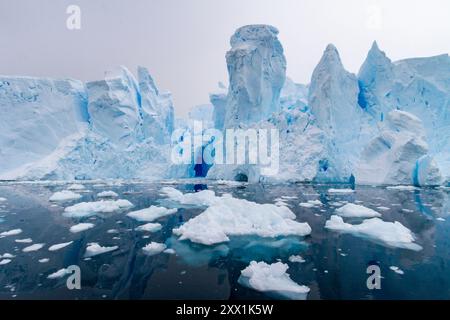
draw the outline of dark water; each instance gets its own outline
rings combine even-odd
[[[16,256],[9,264],[0,266],[0,299],[270,299],[272,296],[241,286],[238,282],[240,273],[252,260],[270,262],[281,261],[289,265],[288,273],[294,281],[310,287],[309,299],[450,299],[450,194],[448,190],[436,189],[424,189],[413,191],[402,191],[371,187],[358,187],[355,194],[329,195],[326,191],[332,186],[290,185],[251,185],[244,187],[213,185],[174,184],[177,189],[191,192],[205,188],[261,203],[272,203],[281,196],[295,196],[299,198],[285,200],[301,222],[308,222],[313,230],[311,235],[305,238],[291,237],[268,239],[253,237],[233,237],[230,242],[214,246],[204,246],[176,239],[171,230],[205,210],[200,208],[180,208],[176,214],[159,219],[164,229],[153,233],[138,232],[133,229],[141,224],[125,216],[128,211],[104,214],[80,219],[65,218],[62,214],[65,206],[82,201],[94,201],[98,192],[112,190],[135,205],[134,210],[160,204],[160,184],[125,184],[117,186],[99,186],[88,183],[82,199],[55,206],[47,200],[54,192],[66,189],[66,185],[24,184],[1,183],[0,196],[9,200],[0,203],[0,232],[18,228],[24,231],[19,235],[0,238],[0,254],[10,253]],[[362,205],[375,209],[379,206],[389,207],[389,211],[382,211],[383,220],[400,222],[415,233],[418,244],[424,248],[420,251],[393,248],[365,239],[324,229],[325,222],[336,209],[330,203],[335,201],[361,201]],[[75,264],[81,267],[81,290],[67,290],[66,279],[47,279],[48,275],[64,267]],[[118,250],[93,257],[89,261],[82,258],[89,242],[97,242],[104,246],[119,246]],[[366,285],[368,265],[380,265],[382,278],[380,290],[369,290]],[[163,242],[177,254],[162,253],[154,256],[146,256],[141,249],[151,241]],[[46,243],[45,247],[35,252],[23,253],[22,248],[31,244],[17,243],[14,239],[32,238],[33,243]],[[95,227],[87,231],[74,234],[69,232],[70,226],[80,222],[93,222]],[[305,208],[298,206],[300,202],[318,198],[326,205],[321,207]],[[47,251],[50,245],[74,240],[72,245],[55,252]],[[293,264],[287,260],[293,254],[302,256],[307,262]],[[389,269],[395,265],[405,272],[402,276]],[[42,258],[50,258],[48,263],[39,263]],[[119,233],[107,233],[111,229],[116,229]]]

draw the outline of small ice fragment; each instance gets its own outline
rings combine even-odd
[[[293,263],[303,263],[306,261],[299,255],[293,255],[289,257],[288,260]]]
[[[86,252],[84,256],[86,258],[92,257],[98,255],[116,250],[118,249],[118,246],[104,247],[100,245],[97,243],[89,243],[86,249]]]
[[[119,195],[116,192],[112,191],[104,191],[99,193],[98,192],[97,197],[103,198],[101,197],[105,198],[109,198],[116,197]]]
[[[390,269],[396,273],[403,275],[404,273],[405,272],[398,267],[396,266],[390,266]]]
[[[73,243],[73,241],[69,241],[71,242],[67,242],[53,245],[48,248],[49,251],[56,251],[66,247]]]
[[[93,223],[80,223],[70,227],[70,232],[75,233],[81,232],[92,228],[95,226]]]
[[[24,248],[22,251],[25,252],[32,252],[40,250],[45,244],[41,243],[36,243],[38,244],[34,244]]]
[[[152,256],[158,254],[166,249],[166,245],[162,243],[152,242],[143,247],[143,250],[147,255]]]
[[[162,229],[162,225],[158,223],[149,223],[142,225],[136,228],[136,231],[153,232],[154,232],[158,231]]]

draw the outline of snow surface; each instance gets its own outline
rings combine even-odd
[[[129,217],[142,222],[150,222],[158,219],[165,216],[173,214],[177,212],[177,209],[168,209],[163,207],[155,206],[151,206],[151,207],[144,209],[133,211],[127,214]]]
[[[165,244],[162,243],[152,242],[148,244],[142,249],[146,255],[152,256],[158,254],[162,252],[167,248]]]
[[[118,249],[118,246],[111,246],[109,247],[105,246],[105,247],[100,245],[97,243],[89,243],[86,249],[86,251],[84,257],[87,258],[95,256],[109,252],[114,251]]]
[[[346,217],[355,217],[366,218],[379,217],[382,215],[381,214],[372,209],[365,207],[361,205],[357,205],[352,203],[349,203],[345,205],[335,210],[335,211],[339,216]]]
[[[422,249],[422,247],[414,242],[415,238],[413,233],[399,222],[386,222],[378,218],[365,219],[361,224],[357,224],[353,225],[348,223],[345,223],[341,217],[336,215],[332,215],[329,220],[326,221],[325,228],[336,231],[353,234],[357,236],[366,237],[385,244],[392,247],[403,248],[418,251]]]
[[[76,200],[81,198],[82,197],[81,195],[69,190],[62,190],[64,191],[57,192],[52,195],[49,199],[51,201],[63,201]]]
[[[93,202],[85,202],[79,203],[69,207],[65,208],[64,213],[65,217],[77,218],[89,216],[98,213],[111,213],[117,211],[124,210],[133,207],[133,204],[127,200],[121,199],[117,200],[104,200]]]
[[[240,283],[258,291],[265,292],[274,292],[286,297],[296,299],[306,299],[306,295],[311,290],[306,286],[297,284],[292,280],[287,272],[288,265],[280,262],[269,264],[262,262],[251,261],[249,266],[241,271],[241,276],[239,279]]]
[[[92,228],[95,226],[93,223],[80,223],[75,225],[74,225],[69,228],[70,232],[75,233],[81,232]]]
[[[305,236],[311,234],[311,229],[308,223],[300,223],[295,221],[296,216],[288,207],[271,204],[260,204],[242,199],[235,198],[228,194],[221,196],[216,196],[213,191],[183,194],[179,191],[173,188],[165,187],[165,193],[172,201],[179,201],[186,204],[192,202],[197,198],[202,200],[204,204],[208,203],[208,208],[203,212],[197,216],[191,219],[178,228],[174,229],[173,233],[179,236],[181,240],[189,239],[190,241],[206,245],[210,245],[230,241],[229,236],[254,235],[262,237],[273,237],[294,235],[299,236]]]

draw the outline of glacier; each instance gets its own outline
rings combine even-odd
[[[374,42],[357,74],[347,71],[335,46],[329,43],[306,85],[297,83],[287,76],[287,63],[277,29],[269,25],[248,25],[237,29],[230,39],[230,47],[225,56],[229,83],[219,82],[217,89],[205,96],[210,101],[193,107],[186,118],[175,119],[172,95],[158,88],[150,72],[145,67],[137,67],[136,78],[124,65],[108,71],[103,79],[87,82],[71,79],[58,79],[12,76],[0,76],[0,180],[29,180],[154,179],[203,177],[214,179],[256,182],[295,182],[430,186],[450,184],[450,59],[447,54],[393,61]],[[235,129],[276,129],[279,135],[278,174],[269,174],[261,164],[204,164],[205,150],[211,151],[214,140],[211,136],[204,138],[212,130]],[[201,142],[193,149],[192,164],[174,164],[171,157],[175,144],[191,139]],[[193,134],[195,122],[202,123],[202,130]]]
[[[170,136],[174,127],[174,116],[173,105],[170,93],[159,91],[148,71],[142,67],[138,68],[138,82],[126,67],[120,66],[114,70],[107,72],[104,79],[85,83],[75,80],[57,80],[21,77],[0,77],[0,111],[1,117],[0,154],[2,160],[0,164],[0,179],[36,180],[41,179],[60,180],[120,178],[134,178],[155,179],[164,177],[169,166],[170,144]]]

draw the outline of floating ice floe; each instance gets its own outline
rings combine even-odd
[[[158,254],[164,251],[167,247],[166,245],[162,243],[152,242],[148,244],[141,250],[143,250],[145,254],[150,256]]]
[[[293,263],[303,263],[306,261],[299,255],[293,255],[289,257],[288,260]]]
[[[119,195],[116,192],[112,191],[104,191],[99,193],[98,192],[97,197],[104,198],[111,198],[116,197]]]
[[[130,208],[134,205],[127,200],[120,199],[118,200],[104,200],[92,202],[85,202],[79,203],[69,207],[65,208],[64,213],[66,217],[78,218],[93,215],[99,213],[109,213],[126,209]]]
[[[38,244],[34,244],[26,247],[21,250],[24,252],[32,252],[37,251],[44,247],[45,244],[41,243],[36,243]]]
[[[2,259],[4,260],[0,260],[0,265],[5,265],[11,262],[13,260],[9,259]]]
[[[39,259],[38,262],[41,263],[46,263],[50,261],[50,259],[48,258],[41,258],[43,259]]]
[[[295,221],[296,217],[294,213],[286,206],[277,206],[273,204],[260,204],[243,199],[234,198],[229,193],[222,196],[217,196],[211,191],[207,193],[200,192],[195,194],[184,194],[171,191],[171,200],[180,201],[192,200],[196,194],[203,193],[199,198],[203,200],[203,203],[208,203],[208,208],[203,212],[197,216],[191,219],[178,228],[173,230],[174,234],[180,236],[180,240],[184,240],[188,239],[193,242],[200,243],[206,245],[211,245],[229,241],[229,236],[253,235],[263,237],[294,236],[305,236],[311,234],[311,229],[308,223],[302,223]]]
[[[376,211],[361,205],[357,205],[352,203],[349,203],[345,205],[335,210],[335,211],[339,216],[346,217],[355,217],[366,218],[379,217],[382,215]]]
[[[109,252],[114,251],[118,249],[118,246],[103,247],[97,243],[89,243],[86,249],[86,251],[84,257],[87,258],[95,256]]]
[[[174,249],[170,248],[166,249],[162,252],[169,254],[175,254],[176,252]]]
[[[377,207],[376,208],[383,211],[391,210],[390,209],[389,207],[381,206],[379,206]]]
[[[95,226],[93,223],[80,223],[70,227],[70,232],[75,233],[81,232],[92,228]]]
[[[217,198],[215,195],[214,191],[208,190],[203,190],[198,192],[192,193],[186,193],[184,194],[180,191],[174,188],[170,187],[165,187],[161,189],[162,195],[167,196],[170,200],[180,203],[178,204],[201,206],[209,206],[217,202]]]
[[[354,193],[355,191],[355,190],[347,188],[343,189],[330,188],[329,190],[328,188],[328,193],[341,194],[345,194]]]
[[[411,185],[398,185],[396,186],[388,186],[385,188],[392,190],[410,191],[418,190],[420,189],[416,187]]]
[[[8,200],[6,198],[2,197],[0,197],[0,202],[5,202]]]
[[[303,203],[299,203],[299,206],[307,208],[311,208],[315,206],[314,204],[307,202],[301,202]]]
[[[16,239],[15,242],[18,243],[31,243],[34,241],[30,238],[26,238],[24,239]]]
[[[403,212],[410,213],[414,212],[414,210],[403,208],[401,209]]]
[[[0,260],[1,258],[6,259],[11,259],[15,257],[15,256],[9,253],[4,253],[6,254],[0,255]]]
[[[390,269],[396,273],[403,275],[404,273],[405,272],[398,267],[396,266],[390,266]]]
[[[4,237],[17,235],[22,233],[22,229],[14,229],[0,233],[0,237]]]
[[[329,220],[326,221],[325,228],[346,233],[350,233],[359,236],[365,237],[385,244],[389,246],[408,249],[417,251],[422,249],[422,247],[414,242],[415,239],[413,233],[399,222],[386,222],[378,218],[365,219],[361,224],[352,225],[343,221],[342,217],[336,215],[332,215]]]
[[[65,201],[76,200],[81,198],[82,196],[79,194],[69,190],[62,190],[64,191],[56,192],[48,199],[51,201],[60,202]]]
[[[64,248],[68,246],[74,242],[72,241],[68,242],[67,242],[53,245],[48,248],[49,251],[56,251]]]
[[[69,188],[66,189],[71,190],[83,190],[86,188],[83,185],[79,184],[73,184],[67,187]]]
[[[151,232],[155,232],[160,230],[162,229],[162,225],[158,223],[149,223],[142,225],[136,228],[137,231]]]
[[[442,221],[441,222],[447,221],[443,218],[439,217],[435,219],[438,221]]]
[[[48,279],[57,279],[62,278],[67,275],[71,273],[70,272],[67,268],[63,268],[47,276]]]
[[[177,208],[171,209],[169,209],[164,207],[154,206],[150,206],[149,208],[133,211],[127,214],[129,217],[142,222],[150,222],[165,216],[173,214],[177,212]]]
[[[251,261],[249,266],[241,271],[241,275],[238,281],[243,285],[261,292],[269,292],[283,296],[292,299],[304,300],[310,290],[307,286],[297,284],[292,280],[287,272],[288,265],[280,262],[269,264],[262,262]]]

